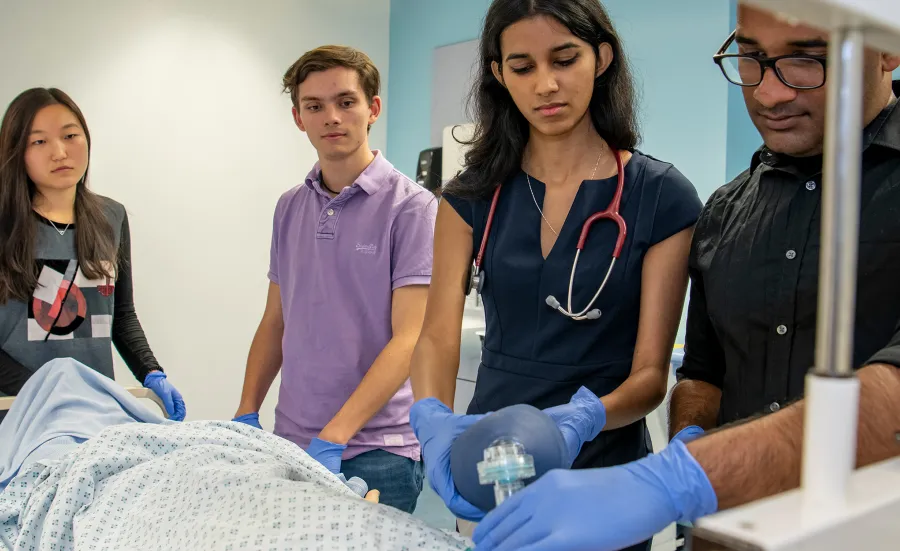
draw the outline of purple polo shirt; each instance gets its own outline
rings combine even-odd
[[[277,204],[274,220],[269,279],[280,286],[284,323],[282,376],[275,422],[275,433],[306,448],[345,403],[391,338],[392,290],[405,286],[430,283],[433,254],[433,238],[437,201],[432,194],[397,171],[377,150],[375,158],[353,185],[334,197],[322,188],[318,163],[303,183],[284,194]],[[409,424],[409,409],[414,401],[409,380],[349,443],[344,460],[378,448],[419,461],[421,450]]]

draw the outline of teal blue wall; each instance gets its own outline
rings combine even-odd
[[[747,112],[741,88],[734,85],[729,85],[728,98],[726,173],[725,182],[730,181],[749,167],[751,156],[762,144],[762,140]],[[730,0],[730,20],[729,31],[735,28],[737,16],[737,0]],[[724,35],[718,46],[727,38],[727,34]]]
[[[639,146],[642,151],[675,164],[694,184],[703,200],[726,181],[726,165],[729,149],[729,86],[712,60],[712,56],[730,30],[733,15],[727,2],[720,0],[605,0],[633,66],[641,96],[641,117],[644,142]],[[411,177],[421,150],[430,146],[430,111],[433,50],[437,47],[478,38],[489,0],[391,0],[391,10],[387,156],[398,169]],[[683,342],[684,323],[683,319],[677,341]]]
[[[735,26],[736,0],[604,0],[624,41],[639,83],[644,143],[639,147],[645,152],[673,163],[692,180],[704,200],[716,189],[748,167],[752,153],[761,145],[761,139],[749,118],[739,88],[728,84],[710,58]],[[391,0],[387,155],[398,169],[411,177],[420,151],[430,145],[432,61],[434,48],[477,38],[490,0]],[[677,339],[683,343],[683,322]]]
[[[642,86],[643,151],[676,164],[693,181],[704,199],[719,186],[729,181],[748,166],[750,157],[762,142],[746,111],[740,88],[727,84],[711,60],[712,54],[735,26],[737,1],[705,0],[605,0],[621,34]],[[420,150],[430,146],[430,111],[433,50],[438,47],[477,38],[489,0],[391,0],[387,154],[398,169],[411,176]]]
[[[391,0],[390,21],[390,47],[388,105],[388,135],[387,156],[399,171],[413,178],[419,152],[430,147],[432,63],[434,48],[478,38],[490,0]]]
[[[673,163],[695,183],[703,199],[724,182],[726,170],[728,87],[711,58],[729,30],[731,13],[728,4],[719,0],[607,0],[603,3],[608,7],[623,40],[639,81],[644,142],[640,147],[644,152]],[[409,175],[416,165],[418,153],[430,145],[431,65],[434,48],[477,38],[489,0],[391,0],[391,28],[387,155],[398,169]]]

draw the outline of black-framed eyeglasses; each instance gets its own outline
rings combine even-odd
[[[719,66],[727,80],[733,84],[744,87],[756,87],[762,82],[766,69],[772,69],[779,80],[787,87],[800,90],[813,90],[821,87],[826,83],[827,65],[827,57],[796,54],[768,58],[749,55],[725,53],[735,40],[736,32],[734,30],[713,58],[714,62]]]

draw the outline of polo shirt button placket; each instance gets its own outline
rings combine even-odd
[[[338,211],[332,207],[328,207],[324,213],[323,223],[328,233],[333,235],[335,232],[335,227],[337,216],[336,216]]]
[[[340,207],[333,201],[328,203],[324,209],[321,212],[319,220],[319,226],[318,233],[323,234],[334,236],[335,232],[335,226]]]

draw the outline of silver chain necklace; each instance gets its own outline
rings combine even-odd
[[[59,233],[60,236],[64,236],[64,235],[70,226],[70,224],[66,224],[65,228],[61,231],[52,220],[48,219],[47,219],[55,230]]]
[[[544,222],[553,233],[558,237],[559,233],[554,229],[545,216],[539,204],[536,199],[528,172],[526,170],[526,178],[534,203],[540,214]],[[597,159],[589,180],[593,180],[603,154],[602,149],[600,155]]]
[[[66,232],[70,227],[71,223],[67,223],[65,227],[61,231],[58,227],[50,218],[45,216],[42,213],[41,216],[49,222],[54,229],[60,236],[64,236]]]

